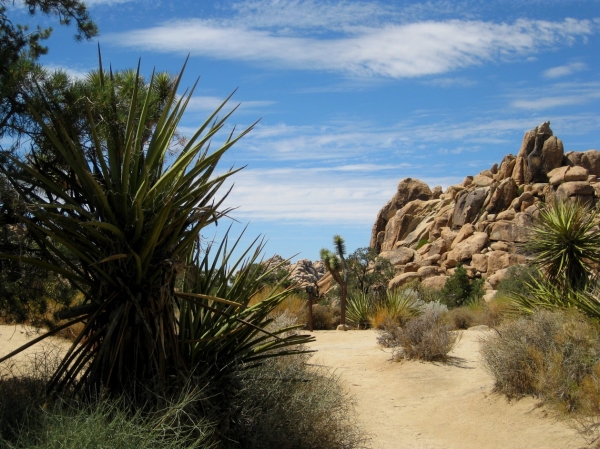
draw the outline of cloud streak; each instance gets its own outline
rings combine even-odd
[[[578,62],[574,62],[569,64],[559,66],[548,69],[543,72],[543,76],[546,78],[551,79],[567,76],[580,71],[587,69],[587,65],[583,63]]]
[[[281,35],[273,31],[249,28],[239,25],[223,25],[210,20],[191,19],[169,22],[159,26],[106,36],[113,44],[164,52],[179,52],[219,59],[253,62],[277,67],[341,73],[349,76],[372,77],[405,78],[444,74],[462,68],[531,54],[558,45],[568,45],[578,38],[594,34],[596,26],[593,21],[569,19],[559,22],[541,21],[520,19],[511,24],[464,20],[428,21],[404,24],[384,24],[378,27],[363,27],[358,31],[339,37],[297,36]]]

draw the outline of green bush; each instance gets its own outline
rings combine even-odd
[[[445,284],[440,293],[440,301],[450,307],[458,307],[469,304],[478,302],[484,294],[483,285],[483,279],[478,279],[470,280],[464,267],[459,263],[456,268],[454,274],[447,279]]]
[[[515,265],[508,268],[506,275],[500,282],[497,287],[497,292],[496,297],[509,296],[527,291],[528,285],[534,280],[540,280],[541,276],[538,270],[534,266],[519,265]]]

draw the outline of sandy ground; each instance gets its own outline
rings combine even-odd
[[[482,368],[478,350],[480,337],[490,330],[471,329],[462,333],[462,338],[452,353],[452,362],[445,364],[413,361],[391,362],[391,352],[376,344],[376,331],[315,331],[316,341],[310,346],[317,351],[310,362],[334,368],[356,400],[359,418],[365,430],[373,436],[373,449],[409,448],[414,449],[534,449],[562,449],[589,448],[585,440],[565,422],[555,421],[545,407],[537,407],[538,401],[530,398],[509,402],[503,397],[492,393],[493,379]]]
[[[17,373],[19,369],[27,370],[28,367],[35,364],[39,369],[46,371],[51,370],[59,360],[59,354],[66,352],[72,343],[62,338],[50,337],[49,338],[27,349],[19,355],[0,364],[0,375],[5,375],[9,372],[13,373]],[[21,346],[42,335],[42,331],[33,327],[17,325],[0,325],[0,357],[8,354]]]
[[[452,361],[446,364],[409,361],[399,363],[391,361],[391,352],[376,344],[376,331],[318,331],[314,333],[317,340],[310,346],[317,351],[310,362],[334,368],[357,401],[359,419],[363,427],[372,437],[373,449],[522,449],[572,449],[589,448],[584,439],[565,423],[556,421],[544,407],[537,407],[537,401],[530,398],[509,402],[503,397],[492,393],[493,380],[481,367],[478,350],[480,336],[489,331],[469,330],[463,332],[462,338],[452,353]],[[0,357],[6,354],[39,335],[33,328],[0,325]],[[68,349],[70,342],[58,338],[50,338],[44,349],[54,351]],[[18,357],[18,364],[30,362],[34,354],[43,348],[36,345]],[[0,374],[6,374],[5,367],[0,366]]]

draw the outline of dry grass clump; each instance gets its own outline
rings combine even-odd
[[[467,329],[473,326],[484,325],[494,328],[499,326],[510,306],[506,300],[498,299],[500,300],[494,300],[488,303],[483,302],[455,308],[449,310],[444,319],[453,329],[462,330]]]
[[[237,396],[236,402],[242,411],[236,427],[229,437],[240,443],[234,447],[265,449],[294,449],[315,448],[344,449],[368,447],[369,437],[357,426],[354,400],[342,386],[337,375],[325,368],[307,364],[307,354],[268,360],[258,368],[249,371],[241,377],[242,388]]]
[[[316,330],[330,330],[335,329],[340,322],[340,314],[339,309],[335,308],[332,306],[321,304],[314,304],[313,307],[313,328]]]
[[[388,327],[379,335],[378,342],[386,347],[394,348],[394,359],[418,359],[427,361],[446,360],[450,351],[454,348],[459,339],[459,334],[451,331],[450,326],[442,321],[443,314],[432,308],[427,310],[421,315],[408,321],[402,326],[390,322]]]
[[[517,397],[531,394],[555,405],[558,410],[581,417],[593,418],[600,423],[600,326],[574,310],[557,312],[538,310],[529,317],[508,322],[500,326],[497,333],[483,338],[481,346],[481,352],[485,368],[495,377],[495,388],[509,397]]]

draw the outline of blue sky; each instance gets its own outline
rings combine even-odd
[[[75,43],[72,28],[56,26],[44,64],[65,69],[76,77],[97,66],[96,45],[100,42],[104,61],[119,69],[134,67],[140,57],[144,74],[155,68],[177,73],[189,53],[190,59],[182,85],[188,86],[201,76],[181,131],[188,134],[230,93],[238,87],[233,103],[242,102],[229,123],[242,129],[260,118],[260,124],[225,156],[223,168],[244,166],[226,203],[240,207],[231,215],[240,222],[235,230],[249,222],[248,240],[261,232],[270,240],[265,252],[316,260],[320,247],[330,247],[333,234],[345,236],[349,251],[368,245],[371,228],[378,211],[393,194],[399,180],[408,176],[446,187],[499,162],[505,154],[518,152],[524,132],[549,119],[553,130],[563,140],[566,150],[600,149],[600,0],[406,1],[250,0],[246,1],[138,0],[96,0],[87,2],[101,33],[93,42]],[[218,226],[219,237],[228,224]]]

